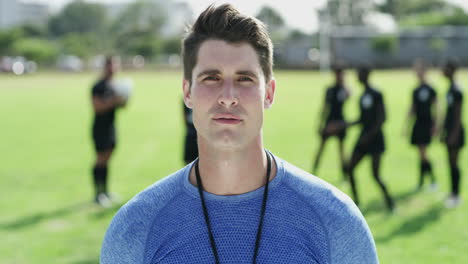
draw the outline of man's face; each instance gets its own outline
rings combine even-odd
[[[419,81],[422,82],[425,80],[426,71],[425,69],[420,67],[421,68],[417,68],[416,70],[417,76]]]
[[[450,78],[453,76],[453,72],[449,67],[445,66],[443,69],[443,73],[445,77]]]
[[[341,84],[345,83],[344,82],[344,72],[340,70],[339,71],[335,71],[335,77],[336,83]]]
[[[105,68],[105,74],[111,76],[109,75],[113,75],[116,72],[117,68],[117,66],[115,60],[116,59],[111,59],[108,61],[106,61]]]
[[[198,52],[197,63],[193,69],[191,83],[185,79],[183,84],[184,100],[187,106],[193,109],[193,121],[198,133],[200,142],[216,148],[227,149],[236,149],[248,146],[261,138],[261,133],[263,122],[263,113],[265,108],[269,108],[273,102],[275,87],[274,79],[266,83],[265,78],[256,53],[252,46],[247,43],[238,43],[234,44],[219,40],[207,40],[201,44]]]
[[[368,74],[362,70],[358,70],[358,79],[361,84],[366,84],[368,79]]]

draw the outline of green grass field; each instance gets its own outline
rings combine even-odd
[[[41,73],[24,77],[0,74],[0,264],[61,263],[83,264],[98,263],[100,247],[106,228],[119,206],[109,209],[102,209],[92,204],[92,189],[90,172],[94,157],[90,136],[92,115],[90,101],[90,87],[98,75],[90,73],[76,74]],[[381,263],[410,264],[468,263],[468,185],[466,181],[468,166],[466,151],[461,153],[460,162],[462,168],[464,204],[453,210],[444,209],[443,202],[449,188],[449,172],[445,148],[436,140],[428,150],[441,188],[435,192],[424,191],[414,194],[418,176],[417,152],[401,134],[410,100],[410,93],[416,81],[410,71],[383,71],[374,73],[371,82],[383,92],[388,114],[385,130],[387,150],[383,158],[382,175],[392,193],[397,199],[397,211],[392,216],[386,213],[382,197],[370,173],[370,161],[364,160],[356,171],[363,212],[374,234]],[[183,127],[181,97],[181,72],[150,72],[120,73],[119,77],[131,77],[135,83],[135,92],[130,105],[118,114],[119,145],[111,164],[111,191],[118,193],[125,202],[147,186],[176,170],[182,166]],[[265,146],[277,155],[306,170],[310,170],[318,146],[317,123],[326,85],[332,81],[330,74],[280,71],[276,73],[277,87],[275,104],[267,113],[264,128]],[[330,141],[326,147],[318,175],[349,194],[349,186],[341,184],[336,142]],[[346,118],[355,119],[358,113],[357,101],[362,89],[357,85],[354,74],[348,74],[347,79],[353,96],[346,106]],[[430,81],[436,86],[440,101],[445,109],[445,93],[448,85],[438,72],[431,72]],[[359,128],[352,128],[348,134],[346,148],[348,155],[355,141]],[[459,72],[459,83],[468,88],[468,72]],[[467,124],[468,109],[465,105],[463,120]]]

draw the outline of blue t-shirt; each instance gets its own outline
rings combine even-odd
[[[257,263],[272,263],[369,264],[378,263],[375,245],[371,233],[363,216],[349,197],[328,183],[274,156],[277,167],[276,177],[270,182],[269,193]],[[198,189],[189,182],[189,174],[193,162],[177,172],[157,182],[133,198],[118,211],[106,233],[101,253],[101,263],[106,264],[133,263],[215,263],[206,226]],[[238,195],[224,196],[204,193],[213,233],[221,264],[229,263],[238,264],[252,262],[264,188],[262,187],[256,190]]]

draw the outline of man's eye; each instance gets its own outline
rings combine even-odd
[[[207,81],[217,81],[220,79],[214,76],[208,76],[206,77],[202,80]]]
[[[239,80],[241,82],[252,82],[253,81],[250,77],[242,76],[244,77],[240,77]]]

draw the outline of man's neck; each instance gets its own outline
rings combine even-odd
[[[204,191],[218,195],[233,195],[245,193],[255,190],[265,185],[266,181],[267,165],[267,157],[262,144],[247,149],[239,150],[215,150],[199,141],[199,170],[203,185]],[[272,180],[276,174],[276,164],[271,156],[271,165],[270,180]],[[198,186],[195,173],[195,168],[193,167],[190,173],[190,181],[193,185]]]
[[[450,87],[453,87],[455,83],[455,79],[452,77],[451,77],[447,80],[449,80]]]

